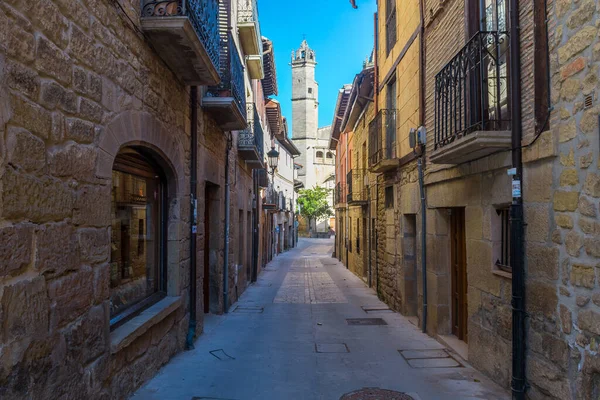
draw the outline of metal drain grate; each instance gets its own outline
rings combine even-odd
[[[235,308],[233,312],[236,313],[263,313],[264,309],[263,307],[253,306],[239,306]]]
[[[444,349],[429,349],[425,350],[397,350],[412,368],[451,368],[462,367],[464,366],[455,359]]]
[[[385,325],[387,325],[387,322],[381,318],[354,318],[350,319],[346,319],[348,325],[359,326]]]
[[[390,390],[375,388],[364,388],[362,389],[348,393],[339,398],[342,400],[416,400],[415,398],[405,393]]]

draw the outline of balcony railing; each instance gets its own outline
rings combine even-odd
[[[240,42],[245,55],[249,72],[252,79],[262,79],[264,76],[263,45],[259,27],[258,6],[256,0],[237,0],[238,10],[238,27]]]
[[[142,0],[141,15],[141,23],[142,29],[160,56],[175,74],[187,84],[192,85],[214,85],[219,83],[220,53],[220,47],[218,15],[219,4],[217,0],[176,0],[162,1]]]
[[[346,183],[348,188],[347,193],[347,203],[350,205],[366,205],[368,201],[368,178],[367,171],[362,169],[354,169],[347,173]]]
[[[383,109],[378,112],[375,118],[369,125],[369,168],[376,172],[382,172],[397,167],[398,163],[396,155],[397,128],[396,125],[396,109]]]
[[[476,158],[507,147],[506,132],[510,131],[509,83],[507,59],[509,52],[509,38],[507,32],[499,31],[483,31],[475,34],[451,61],[436,75],[435,86],[435,116],[434,151],[432,158],[433,162],[453,163]]]
[[[226,29],[221,26],[221,46],[220,69],[221,83],[216,86],[209,87],[203,102],[203,106],[213,112],[213,116],[222,129],[227,130],[241,130],[247,127],[245,87],[244,82],[244,66],[240,57],[239,52],[232,36]]]
[[[249,163],[255,164],[257,168],[262,168],[264,161],[264,133],[256,107],[254,103],[247,104],[248,127],[245,130],[240,132],[238,138],[238,151],[241,157]]]

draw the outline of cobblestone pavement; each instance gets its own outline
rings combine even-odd
[[[232,306],[229,314],[222,316],[208,315],[205,321],[205,332],[196,341],[196,349],[178,355],[134,395],[133,399],[190,400],[194,398],[220,400],[273,399],[317,399],[338,400],[344,395],[365,388],[375,388],[406,393],[416,400],[443,399],[510,399],[508,392],[498,387],[432,338],[424,334],[403,316],[385,309],[372,290],[332,257],[333,240],[303,239],[297,248],[281,255],[268,265],[259,278],[243,295],[238,303]],[[364,308],[380,310],[366,313]],[[384,325],[369,325],[375,321]]]

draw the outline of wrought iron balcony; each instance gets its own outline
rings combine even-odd
[[[381,109],[369,125],[369,168],[372,172],[381,173],[396,168],[399,164],[396,154],[396,140],[397,135],[396,116],[396,109]]]
[[[261,169],[257,169],[256,171],[258,183],[259,188],[267,188],[269,185],[269,179],[267,171],[263,168]]]
[[[279,192],[275,191],[272,186],[268,186],[265,196],[263,200],[263,209],[270,211],[276,212],[280,209],[279,196]]]
[[[259,116],[254,103],[247,104],[247,112],[248,124],[247,128],[239,133],[238,140],[238,153],[243,160],[257,168],[264,168],[264,135]]]
[[[217,86],[209,87],[204,98],[202,103],[204,108],[213,116],[219,126],[224,130],[242,130],[247,128],[246,102],[244,78],[244,68],[237,47],[231,34],[227,32],[227,27],[221,26],[221,58],[220,69],[221,83]]]
[[[509,38],[506,31],[482,31],[474,35],[454,58],[436,75],[435,86],[435,124],[434,149],[431,155],[431,162],[441,164],[454,164],[474,160],[504,149],[510,149],[511,144],[510,125],[509,87],[507,58],[509,53]]]
[[[338,208],[343,208],[343,207],[346,202],[346,194],[347,196],[346,189],[346,185],[342,184],[338,182],[335,189],[334,194],[334,203],[337,209]]]
[[[141,17],[141,28],[163,60],[176,75],[187,85],[217,85],[220,81],[219,71],[220,63],[219,54],[218,7],[218,0],[180,0],[160,1],[142,0]]]
[[[347,185],[347,201],[348,205],[360,205],[365,206],[368,202],[368,176],[367,171],[360,169],[354,169],[347,173],[346,183]]]

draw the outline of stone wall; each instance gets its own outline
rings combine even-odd
[[[600,392],[600,359],[598,352],[600,317],[600,231],[599,206],[600,190],[598,120],[600,112],[598,105],[598,68],[600,64],[600,48],[598,37],[599,14],[596,2],[561,0],[549,3],[551,94],[552,106],[551,131],[544,133],[542,143],[528,150],[525,158],[530,166],[531,181],[538,190],[529,193],[531,222],[534,226],[528,229],[528,310],[531,316],[529,331],[528,377],[532,385],[529,397],[560,399],[595,398]]]
[[[190,141],[189,93],[151,49],[139,32],[140,1],[125,2],[122,10],[109,0],[6,1],[0,3],[0,238],[0,398],[124,398],[154,374],[173,355],[184,348],[189,316],[189,177]],[[142,331],[122,337],[123,329],[109,330],[109,260],[111,171],[115,154],[126,144],[144,147],[162,161],[168,183],[167,298],[156,305],[161,307]],[[203,299],[202,292],[204,251],[211,251],[210,259],[216,266],[214,282],[222,282],[224,234],[223,211],[226,136],[200,108],[198,125],[199,137],[199,201],[197,334],[203,331]],[[238,164],[235,146],[230,154],[231,210],[251,211],[249,170]],[[235,238],[230,243],[230,302],[234,301],[246,288],[247,276],[236,275],[234,251],[240,245]],[[215,220],[211,230],[204,224],[205,188],[209,183],[214,189]],[[204,238],[209,233],[215,246],[204,250]],[[221,302],[216,308],[222,310],[222,291],[215,295]]]

